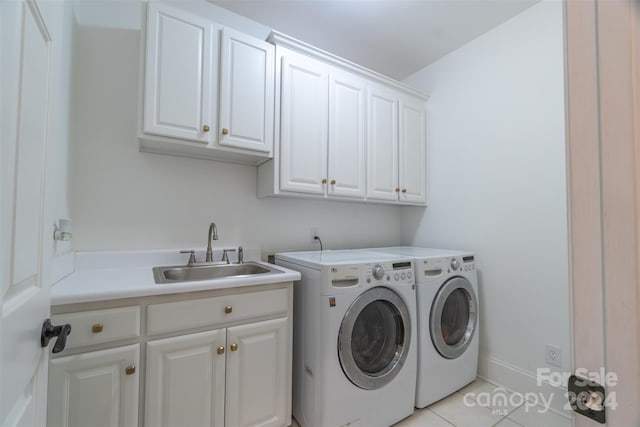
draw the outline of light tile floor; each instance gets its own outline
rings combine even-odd
[[[542,408],[527,406],[519,399],[510,399],[511,394],[505,390],[483,380],[478,379],[458,392],[426,408],[418,409],[409,417],[394,425],[393,427],[521,427],[571,427],[571,421],[551,411],[543,412]],[[298,423],[292,418],[292,427],[299,427]]]
[[[571,420],[550,411],[544,412],[542,408],[525,405],[521,398],[509,398],[512,394],[501,388],[482,380],[477,380],[458,392],[424,409],[416,409],[413,415],[396,424],[394,427],[484,427],[571,427]]]

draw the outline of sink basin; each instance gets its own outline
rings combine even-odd
[[[184,266],[166,266],[153,268],[154,279],[157,284],[164,284],[182,282],[200,281],[227,278],[248,277],[258,275],[265,275],[280,274],[284,272],[260,264],[251,262],[241,264],[206,265]]]

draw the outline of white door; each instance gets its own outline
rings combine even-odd
[[[147,342],[146,396],[145,409],[145,426],[216,426],[223,427],[225,423],[224,405],[225,397],[225,329],[216,330]]]
[[[149,2],[147,14],[144,104],[144,132],[159,135],[186,139],[207,144],[211,139],[211,134],[215,135],[215,110],[216,89],[212,83],[217,81],[217,65],[213,51],[217,52],[219,33],[214,31],[211,21],[165,5]]]
[[[640,426],[640,258],[640,84],[640,2],[633,0],[609,2],[586,0],[578,2],[566,1],[565,16],[568,163],[567,167],[570,223],[573,359],[572,368],[596,374],[605,388],[606,422],[608,426]],[[575,415],[575,427],[593,427],[603,425],[584,416]],[[604,379],[599,372],[606,372]]]
[[[48,268],[52,245],[52,227],[44,227],[45,209],[45,172],[51,39],[35,2],[30,1],[5,1],[0,3],[2,69],[1,103],[2,187],[1,233],[0,332],[0,425],[44,425],[46,413],[47,351],[41,347],[40,336],[43,320],[49,316],[50,294]]]
[[[328,195],[345,196],[352,198],[365,198],[365,137],[366,103],[365,81],[349,73],[332,70],[330,74],[329,91],[328,177],[329,182]]]
[[[291,191],[322,195],[326,193],[327,175],[328,74],[325,65],[301,55],[288,52],[282,59],[281,78],[280,171],[280,190]]]
[[[386,88],[372,85],[369,89],[367,107],[368,116],[367,135],[367,198],[374,200],[398,200],[399,189],[398,184],[398,99],[397,94]]]
[[[406,97],[400,100],[399,117],[399,174],[400,202],[426,204],[426,199],[426,113],[425,101]]]
[[[273,145],[274,96],[275,84],[274,46],[269,43],[224,27],[222,32],[220,92],[220,126],[219,144],[270,153]]]
[[[282,426],[288,424],[288,379],[290,373],[286,371],[288,366],[287,338],[289,330],[287,317],[228,328],[227,333],[227,342],[229,351],[227,357],[227,380],[226,422],[228,426]]]
[[[138,426],[138,403],[139,375],[138,370],[140,351],[140,344],[130,346],[85,353],[54,359],[50,362],[49,389],[49,405],[47,425],[59,427],[77,426],[114,427]]]

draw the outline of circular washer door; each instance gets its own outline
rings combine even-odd
[[[435,297],[432,306],[430,318],[430,331],[433,344],[438,353],[448,359],[454,359],[462,355],[470,344],[476,329],[477,321],[477,298],[470,282],[462,277],[454,277],[445,282],[441,287]]]
[[[343,371],[353,384],[361,388],[370,390],[382,387],[392,381],[402,368],[408,354],[411,334],[411,324],[408,308],[400,296],[389,288],[383,287],[377,287],[366,291],[356,298],[347,311],[342,321],[338,337],[338,355]]]

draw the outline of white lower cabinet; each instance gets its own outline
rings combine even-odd
[[[124,426],[138,426],[138,409],[139,375],[138,369],[140,348],[139,344],[57,358],[50,361],[48,392],[48,418],[47,425],[51,427],[65,426]]]
[[[287,357],[288,347],[287,342],[289,318],[282,318],[233,327],[227,329],[227,343],[226,394],[226,426],[282,426],[288,423],[287,405],[288,375]]]
[[[151,341],[147,343],[146,394],[145,404],[145,426],[224,426],[225,380],[225,329],[217,330]]]
[[[48,426],[125,427],[143,425],[150,427],[165,426],[223,427],[258,426],[284,427],[291,423],[292,320],[293,288],[292,281],[230,290],[213,290],[183,294],[135,298],[113,302],[78,304],[53,309],[52,322],[56,324],[69,323],[72,327],[67,347],[61,353],[51,354],[49,374]],[[140,360],[141,348],[146,350],[146,357]],[[140,372],[144,372],[144,382],[139,381]]]

